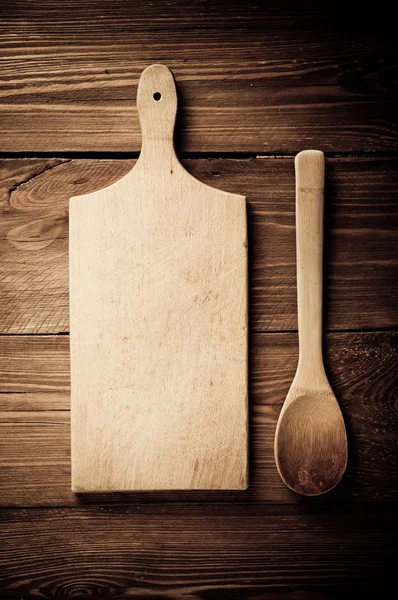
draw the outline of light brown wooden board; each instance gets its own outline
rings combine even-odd
[[[69,331],[68,266],[68,204],[70,196],[93,192],[118,180],[134,166],[135,160],[55,159],[19,159],[0,160],[0,333],[56,333]],[[398,163],[396,159],[359,158],[326,159],[324,323],[326,330],[398,328],[398,304],[395,300],[398,273],[397,234],[398,226],[397,217]],[[251,331],[297,330],[297,307],[295,276],[294,173],[293,158],[269,158],[265,159],[186,159],[182,162],[189,172],[205,183],[247,196],[250,251],[249,268]]]
[[[90,195],[70,198],[70,316],[71,338],[72,450],[72,489],[77,492],[179,489],[243,489],[247,487],[248,440],[247,389],[248,316],[247,309],[247,231],[245,198],[208,187],[191,176],[178,161],[172,144],[177,104],[175,85],[170,71],[163,65],[154,65],[144,71],[139,84],[137,100],[143,135],[143,145],[139,160],[133,169],[117,183]]]

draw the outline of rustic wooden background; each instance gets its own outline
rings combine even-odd
[[[0,270],[1,292],[0,319],[0,520],[1,599],[54,598],[152,598],[279,600],[350,598],[362,592],[383,597],[383,588],[393,576],[396,529],[393,524],[398,496],[398,449],[397,382],[398,374],[397,233],[396,36],[390,15],[381,2],[359,11],[348,2],[171,0],[146,3],[132,0],[3,0],[0,8],[1,82]],[[134,103],[140,71],[153,62],[165,62],[175,73],[180,101],[177,146],[186,168],[205,183],[247,196],[249,217],[251,333],[250,351],[251,485],[246,492],[123,494],[76,496],[70,492],[68,302],[68,197],[103,187],[122,176],[137,159],[141,137]],[[285,488],[277,475],[272,448],[277,417],[295,370],[297,357],[293,156],[305,147],[325,150],[327,159],[325,292],[325,349],[327,369],[347,423],[350,448],[349,468],[340,486],[322,498],[302,498]]]

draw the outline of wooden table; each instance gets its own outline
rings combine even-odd
[[[309,599],[350,598],[362,592],[383,597],[383,587],[392,578],[396,530],[393,525],[398,497],[398,457],[397,378],[398,374],[397,233],[398,148],[395,115],[395,32],[384,13],[340,12],[314,1],[292,2],[217,2],[173,0],[166,2],[56,0],[7,0],[1,4],[1,192],[0,421],[0,549],[0,598],[94,598]],[[251,337],[250,342],[251,486],[244,492],[141,493],[77,496],[70,492],[68,298],[68,197],[106,186],[130,169],[140,150],[140,134],[135,105],[136,86],[142,69],[153,62],[164,62],[175,72],[180,100],[177,146],[186,168],[205,183],[247,196],[249,212]],[[350,451],[348,471],[339,487],[322,498],[300,498],[280,483],[272,451],[276,420],[296,368],[297,350],[293,156],[308,147],[324,150],[327,158],[325,294],[325,349],[327,369],[347,423]]]

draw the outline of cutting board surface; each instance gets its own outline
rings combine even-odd
[[[173,148],[173,134],[177,105],[176,91],[172,73],[163,65],[152,65],[143,72],[138,88],[137,101],[143,138],[141,155],[133,169],[118,182],[100,191],[70,199],[70,310],[72,422],[72,488],[75,492],[186,489],[243,489],[247,487],[248,436],[247,375],[247,237],[245,197],[210,188],[192,177],[180,164]]]

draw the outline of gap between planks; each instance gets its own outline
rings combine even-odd
[[[34,158],[38,159],[43,158],[75,159],[120,160],[138,159],[140,152],[136,151],[134,152],[96,151],[36,152],[29,151],[3,152],[0,151],[0,159]],[[218,159],[249,159],[253,158],[260,159],[291,159],[297,155],[297,151],[279,153],[275,152],[266,153],[246,152],[202,152],[178,152],[179,159],[201,159],[205,160]],[[398,152],[390,151],[364,151],[330,152],[324,151],[326,159],[355,159],[362,158],[366,160],[373,159],[390,159],[394,160],[398,159]]]
[[[342,328],[338,329],[334,328],[324,329],[324,333],[350,333],[354,334],[369,333],[396,333],[396,327],[379,327],[377,328],[368,328],[364,329],[356,328],[352,329],[348,328],[346,329]],[[3,337],[46,337],[69,336],[70,332],[65,330],[64,332],[48,333],[8,333],[0,332],[0,338]],[[277,330],[250,330],[250,334],[262,335],[266,335],[270,334],[274,335],[285,334],[298,334],[298,329],[279,329]]]

